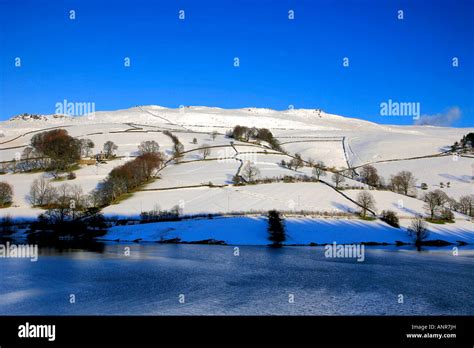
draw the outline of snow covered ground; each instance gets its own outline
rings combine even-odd
[[[193,242],[213,239],[236,245],[269,245],[266,218],[235,217],[228,218],[203,219],[175,222],[165,222],[113,227],[104,238],[108,240],[134,241],[139,239],[152,242],[180,238],[182,242]],[[289,218],[285,222],[287,234],[286,244],[305,244],[316,243],[320,244],[333,243],[347,244],[364,242],[395,243],[396,241],[411,242],[405,230],[391,227],[379,221],[372,221],[337,219]],[[434,226],[429,239],[440,239],[454,243],[461,241],[470,243],[474,242],[474,235],[467,224],[455,231],[445,227]]]
[[[417,160],[406,160],[394,162],[387,162],[374,164],[380,175],[388,178],[401,170],[407,170],[413,172],[417,180],[417,186],[420,187],[421,183],[426,183],[428,186],[428,191],[436,189],[441,189],[440,183],[444,183],[442,190],[451,197],[457,199],[461,196],[474,192],[473,178],[474,174],[474,160],[471,158],[447,155],[440,157],[416,159]],[[451,187],[445,187],[449,181]],[[423,191],[419,190],[420,194]]]
[[[85,165],[76,171],[77,179],[61,182],[52,182],[54,186],[64,183],[80,185],[85,193],[92,191],[111,170],[137,155],[138,145],[145,140],[155,140],[167,156],[171,156],[172,140],[162,131],[169,130],[183,143],[185,153],[180,163],[170,162],[159,174],[157,179],[127,199],[103,209],[107,216],[137,216],[142,212],[158,207],[165,210],[179,204],[185,214],[263,211],[274,209],[290,212],[304,210],[323,212],[345,212],[359,210],[358,206],[342,194],[322,183],[278,183],[244,186],[232,186],[232,179],[244,162],[251,161],[259,168],[260,178],[311,175],[311,168],[303,167],[295,171],[280,166],[282,160],[288,161],[298,152],[304,160],[323,161],[327,166],[339,169],[371,163],[386,180],[401,170],[410,170],[417,179],[418,190],[421,183],[427,183],[429,190],[440,188],[440,181],[451,186],[442,188],[449,196],[456,198],[473,192],[474,158],[464,157],[454,158],[450,156],[410,159],[414,157],[438,155],[474,128],[454,128],[380,125],[361,120],[334,115],[316,110],[294,110],[278,111],[267,109],[247,108],[231,110],[205,107],[185,107],[178,109],[169,109],[157,106],[139,106],[124,110],[97,112],[93,115],[80,117],[57,116],[21,117],[0,123],[0,162],[14,160],[29,143],[33,135],[52,128],[65,128],[72,136],[91,139],[96,145],[94,153],[100,152],[103,143],[110,140],[118,145],[118,159],[97,165]],[[388,241],[403,240],[400,230],[395,230],[380,222],[345,221],[335,220],[333,224],[325,221],[288,220],[288,226],[295,241],[320,241],[314,233],[324,228],[349,231],[338,235],[346,238],[359,236],[366,241],[377,241],[379,237]],[[9,215],[15,218],[35,218],[42,210],[31,208],[28,199],[29,188],[33,180],[45,173],[19,174],[8,173],[0,176],[0,180],[13,185],[14,199],[12,207],[0,209],[0,217]],[[422,200],[383,191],[371,191],[376,201],[377,211],[389,209],[399,213],[402,226],[407,226],[411,217],[424,212]],[[225,136],[225,132],[238,124],[251,127],[264,127],[270,129],[280,142],[287,154],[272,150],[268,146],[236,141]],[[433,236],[444,235],[441,239],[464,238],[469,241],[472,225],[462,214],[456,214],[456,223],[432,226]],[[249,235],[261,227],[237,228],[238,224],[250,221],[256,226],[263,224],[262,220],[246,220],[242,218],[219,220],[223,230],[235,228],[242,231],[231,236],[230,243],[254,240]],[[201,224],[182,222],[177,224],[183,231],[200,229]],[[209,157],[203,162],[200,148],[211,146]],[[343,190],[349,198],[356,199],[359,190]],[[221,187],[184,188],[191,186],[206,185],[210,182]],[[347,179],[345,185],[363,187],[359,182]],[[330,184],[332,172],[322,178]],[[130,227],[118,228],[111,230],[112,235],[118,229],[123,232]],[[214,140],[209,134],[213,131],[219,132]],[[222,233],[220,227],[211,229],[216,233]],[[373,238],[366,238],[370,230]],[[132,234],[139,233],[133,228]]]
[[[238,211],[246,212],[253,211],[266,211],[270,209],[276,209],[284,211],[299,211],[304,210],[332,212],[339,212],[356,211],[358,207],[331,188],[321,183],[276,183],[269,184],[242,186],[232,186],[220,188],[209,188],[205,187],[158,191],[146,191],[138,192],[128,199],[120,204],[107,206],[104,210],[105,215],[132,216],[137,216],[140,212],[152,210],[156,205],[163,209],[169,209],[176,205],[182,206],[184,214],[223,213]]]
[[[304,159],[312,159],[315,161],[323,161],[327,167],[343,168],[347,167],[346,159],[342,142],[344,138],[335,138],[338,140],[329,139],[325,140],[323,137],[322,139],[299,139],[301,140],[293,139],[281,139],[282,145],[284,149],[291,153],[299,153]]]

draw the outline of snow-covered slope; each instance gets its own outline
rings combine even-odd
[[[239,187],[232,186],[232,178],[238,171],[242,163],[250,159],[260,169],[260,178],[311,175],[311,168],[304,167],[294,171],[280,166],[282,160],[288,161],[298,152],[304,160],[322,161],[329,167],[340,169],[372,163],[385,178],[402,170],[411,170],[417,179],[417,186],[426,181],[430,189],[440,188],[438,183],[450,181],[450,187],[444,189],[448,195],[457,198],[472,191],[473,158],[463,157],[453,160],[451,156],[435,157],[474,128],[463,129],[435,127],[380,125],[362,120],[333,115],[319,110],[292,110],[280,111],[256,108],[226,109],[207,107],[187,107],[172,109],[155,106],[137,106],[130,109],[98,112],[80,117],[57,115],[22,115],[0,123],[0,162],[11,161],[20,156],[34,134],[53,128],[65,128],[72,136],[91,139],[96,145],[94,153],[100,152],[103,143],[110,140],[118,145],[117,155],[121,158],[102,164],[84,165],[76,172],[77,178],[67,183],[82,186],[84,192],[90,192],[115,167],[136,156],[139,143],[145,140],[156,140],[165,154],[171,155],[172,140],[162,132],[167,129],[178,137],[184,146],[185,154],[180,164],[171,163],[159,173],[159,179],[148,185],[128,199],[104,209],[105,214],[136,216],[157,206],[167,209],[180,204],[185,213],[214,213],[234,211],[262,211],[274,208],[282,210],[353,211],[358,208],[349,198],[356,199],[357,191],[346,191],[347,198],[325,184],[307,183],[290,184],[280,183]],[[34,179],[45,173],[19,174],[8,173],[0,176],[0,180],[10,183],[14,190],[14,201],[12,207],[0,209],[0,216],[35,217],[42,210],[31,208],[28,199],[29,186]],[[237,125],[270,129],[280,142],[286,153],[280,153],[264,146],[236,141],[225,137],[225,132]],[[396,210],[402,217],[408,218],[424,211],[421,200],[403,197],[390,192],[373,192],[380,209]],[[199,149],[204,146],[212,146],[209,157],[203,162]],[[208,184],[225,186],[220,188],[212,187],[190,188],[188,187]],[[345,185],[363,187],[358,182],[347,180]],[[406,203],[404,208],[396,208],[400,198]],[[220,133],[214,140],[209,134],[213,131]],[[330,182],[331,173],[322,178]],[[63,182],[52,182],[57,186]],[[460,221],[466,218],[456,216]],[[448,228],[455,229],[455,223]]]
[[[94,114],[77,117],[58,115],[22,116],[0,123],[0,130],[4,136],[0,138],[0,148],[3,161],[10,158],[15,151],[4,151],[9,147],[16,147],[17,150],[28,143],[33,134],[44,129],[56,127],[66,127],[72,135],[81,137],[96,133],[98,135],[140,128],[145,131],[151,131],[155,128],[182,131],[207,132],[215,130],[223,133],[237,124],[245,126],[269,128],[283,142],[290,142],[287,146],[290,152],[307,152],[310,145],[314,145],[314,154],[309,151],[308,155],[317,157],[317,149],[328,157],[333,155],[330,143],[345,140],[345,150],[347,159],[352,166],[380,160],[428,155],[439,152],[459,139],[462,135],[474,130],[474,128],[464,129],[433,127],[380,125],[366,121],[329,114],[321,111],[304,109],[280,111],[259,108],[227,109],[204,107],[184,107],[176,109],[170,109],[157,106],[138,106],[129,109],[112,111],[101,111]],[[299,147],[295,145],[297,140],[302,141]],[[116,133],[119,138],[123,134]]]

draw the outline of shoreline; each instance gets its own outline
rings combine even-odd
[[[219,245],[258,245],[262,246],[271,245],[268,237],[266,216],[257,214],[252,216],[202,216],[194,218],[165,221],[141,223],[137,221],[117,221],[102,234],[83,238],[56,237],[51,239],[48,232],[42,232],[44,237],[54,244],[56,238],[60,243],[69,241],[83,243],[90,241],[105,242],[180,244]],[[380,220],[367,220],[339,217],[333,218],[323,217],[293,216],[284,218],[286,233],[286,240],[281,245],[286,246],[324,246],[335,242],[342,245],[357,244],[368,246],[388,246],[401,247],[408,246],[417,247],[407,232],[407,226],[393,227]],[[428,223],[429,234],[428,239],[422,242],[420,246],[425,247],[443,247],[452,246],[460,247],[474,244],[474,232],[471,221],[440,225]],[[27,225],[13,233],[0,238],[7,240],[28,240]],[[41,243],[41,238],[36,240]]]
[[[271,243],[265,244],[230,244],[220,240],[214,240],[210,239],[206,240],[184,241],[174,240],[153,241],[135,240],[132,241],[128,240],[122,240],[118,239],[114,240],[100,238],[96,238],[95,241],[100,242],[122,244],[128,244],[132,243],[139,244],[157,244],[192,245],[223,246],[234,246],[238,247],[242,246],[263,247],[275,247]],[[420,247],[424,248],[429,247],[437,248],[456,247],[466,247],[468,248],[474,245],[474,243],[459,242],[453,243],[442,240],[429,240],[421,243]],[[398,243],[376,242],[366,242],[351,243],[338,243],[338,245],[362,245],[366,247],[388,247],[403,248],[407,247],[412,248],[418,248],[414,243]],[[293,244],[286,244],[284,243],[277,247],[323,247],[334,243],[323,243]]]
[[[155,222],[111,227],[104,236],[98,237],[97,240],[116,242],[127,242],[142,243],[147,242],[167,244],[247,245],[270,245],[267,229],[267,219],[263,216],[236,216],[219,218]],[[286,227],[286,241],[281,244],[285,246],[322,246],[336,242],[340,244],[362,244],[368,246],[385,246],[392,245],[398,247],[410,245],[415,246],[405,227],[395,228],[379,220],[370,221],[358,219],[336,219],[305,217],[290,217],[283,220]],[[437,247],[470,245],[474,243],[474,232],[469,224],[455,229],[452,225],[437,225],[429,224],[430,236],[420,245]]]

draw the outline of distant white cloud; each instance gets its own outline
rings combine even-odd
[[[415,122],[416,125],[421,125],[444,126],[450,126],[461,117],[461,111],[459,107],[451,107],[445,112],[432,115],[423,115],[417,120]]]

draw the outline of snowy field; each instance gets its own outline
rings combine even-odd
[[[205,107],[186,107],[179,109],[169,109],[157,106],[138,106],[124,110],[98,112],[94,115],[81,117],[53,116],[42,116],[38,119],[20,117],[0,123],[0,162],[15,160],[30,142],[31,137],[40,132],[55,128],[64,128],[74,137],[91,139],[96,145],[93,153],[99,153],[104,142],[110,140],[117,144],[117,159],[100,164],[83,165],[76,172],[77,179],[54,183],[45,173],[17,174],[8,173],[0,176],[0,180],[13,186],[14,195],[12,207],[0,209],[0,217],[9,215],[14,218],[35,218],[42,210],[32,208],[28,200],[29,188],[34,179],[45,176],[56,186],[66,183],[80,186],[86,194],[95,189],[111,170],[138,155],[138,145],[145,140],[154,140],[160,144],[160,149],[169,159],[172,153],[172,139],[162,132],[168,130],[178,137],[185,151],[180,163],[170,161],[156,176],[156,180],[134,193],[131,197],[102,209],[106,216],[137,216],[142,212],[159,207],[164,210],[179,205],[184,214],[243,212],[260,212],[276,209],[283,211],[354,212],[360,209],[353,201],[361,190],[345,190],[341,193],[322,183],[276,183],[233,187],[232,179],[247,160],[253,162],[259,170],[259,178],[312,175],[311,167],[301,167],[296,171],[280,166],[282,160],[289,161],[298,152],[304,160],[323,161],[326,166],[339,169],[371,163],[385,179],[402,170],[410,170],[416,178],[419,197],[424,192],[420,188],[420,183],[428,183],[428,190],[441,189],[455,199],[473,192],[474,158],[460,157],[455,160],[452,156],[413,158],[440,154],[474,128],[454,128],[380,125],[361,120],[334,115],[314,110],[292,110],[280,111],[252,108],[229,110]],[[371,191],[376,201],[377,212],[388,209],[399,213],[402,226],[407,226],[411,217],[424,213],[424,203],[420,200],[385,191]],[[269,128],[280,142],[285,153],[270,149],[266,143],[259,144],[236,141],[226,137],[225,133],[236,125]],[[400,230],[395,231],[381,222],[363,222],[349,219],[342,224],[338,219],[334,228],[346,229],[366,238],[363,231],[373,231],[373,242],[379,239],[403,240]],[[456,223],[429,227],[448,240],[461,236],[467,240],[466,233],[473,230],[472,223],[466,221],[466,217],[456,213]],[[318,220],[300,224],[292,220],[288,225],[295,241],[319,241],[310,230],[320,230]],[[255,228],[232,236],[229,243],[246,240]],[[358,182],[347,179],[343,186],[364,186]],[[203,160],[202,147],[210,147],[210,154]],[[221,187],[188,188],[210,183]],[[221,220],[230,225],[245,220]],[[331,172],[322,179],[331,184]],[[191,226],[191,222],[182,222],[180,226]],[[252,220],[256,227],[263,222]],[[215,139],[209,134],[217,131]]]
[[[213,239],[236,245],[268,245],[267,220],[263,218],[237,217],[239,218],[220,218],[173,222],[165,222],[113,227],[104,238],[108,240],[133,241],[139,239],[152,242],[179,238],[184,242],[192,242]],[[287,233],[287,239],[285,244],[299,244],[306,245],[312,243],[322,244],[335,242],[342,244],[348,244],[364,242],[394,243],[397,241],[410,242],[405,229],[397,229],[379,221],[371,221],[336,219],[287,218],[285,222]],[[474,235],[467,224],[463,224],[460,228],[454,231],[448,227],[435,226],[431,232],[430,239],[439,239],[454,243],[461,241],[469,243],[474,243]]]
[[[466,157],[456,157],[448,155],[448,156],[391,162],[379,163],[373,165],[383,177],[388,178],[401,170],[407,170],[413,172],[417,180],[418,189],[422,182],[428,184],[428,190],[441,189],[440,184],[442,181],[443,185],[442,190],[451,197],[457,199],[461,196],[466,194],[473,193],[474,160]],[[450,187],[445,187],[449,181]],[[419,189],[419,193],[423,192]]]
[[[206,188],[208,187],[157,191],[143,191],[137,193],[122,203],[106,207],[104,211],[107,215],[130,216],[137,216],[140,212],[152,210],[156,205],[163,209],[169,209],[176,205],[181,206],[184,214],[223,213],[238,211],[246,212],[252,210],[257,212],[272,209],[287,211],[297,211],[306,210],[332,212],[347,212],[358,208],[355,204],[348,200],[331,188],[321,183],[276,183],[269,184],[242,186],[232,186],[220,188]]]
[[[304,159],[312,159],[315,161],[322,161],[329,167],[342,168],[346,168],[347,164],[342,143],[342,137],[337,140],[330,139],[326,140],[322,139],[313,139],[295,140],[281,139],[282,145],[284,149],[291,153],[299,153]]]

